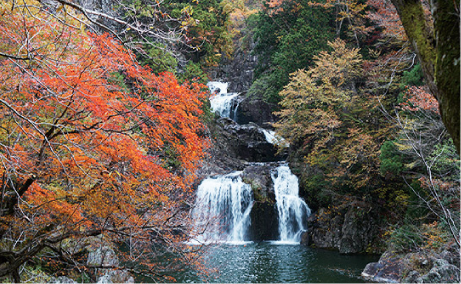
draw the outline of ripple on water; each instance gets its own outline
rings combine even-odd
[[[262,242],[236,246],[232,245],[223,245],[210,249],[207,253],[207,262],[218,272],[209,278],[201,279],[201,281],[228,283],[290,283],[323,282],[333,283],[364,282],[360,277],[360,273],[368,262],[376,261],[376,257],[359,255],[349,256],[330,251],[312,249],[304,246],[291,244],[283,244],[279,242]]]

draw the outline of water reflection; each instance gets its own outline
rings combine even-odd
[[[227,283],[306,283],[310,282],[347,283],[365,282],[360,278],[360,273],[368,262],[372,262],[378,259],[374,256],[352,255],[342,255],[332,251],[318,250],[298,245],[280,245],[265,242],[238,246],[228,245],[221,245],[208,250],[206,260],[208,265],[217,271],[208,277],[198,276],[190,271],[184,274],[175,276],[179,282],[204,282]]]

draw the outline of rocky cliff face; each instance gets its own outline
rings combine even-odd
[[[255,161],[266,162],[279,161],[286,158],[286,154],[277,154],[277,147],[268,141],[262,129],[257,125],[252,123],[241,125],[228,118],[218,118],[209,125],[210,131],[209,135],[212,141],[212,145],[208,151],[208,155],[198,173],[199,179],[203,179],[206,176],[217,174],[223,174],[238,170],[243,170],[247,164]]]
[[[329,208],[321,208],[309,217],[308,224],[309,231],[304,238],[304,244],[311,245],[320,248],[336,249],[341,253],[347,254],[352,253],[363,253],[373,240],[377,229],[375,223],[371,205],[363,202],[351,201],[349,202],[344,202],[339,206],[333,206]]]
[[[255,46],[255,42],[253,41],[251,36],[248,36],[249,40],[243,45],[237,47],[231,58],[223,58],[219,66],[212,74],[212,79],[220,79],[229,82],[229,92],[244,92],[250,88],[254,78],[254,70],[257,64],[258,57],[251,54]]]

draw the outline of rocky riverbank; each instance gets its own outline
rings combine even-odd
[[[423,250],[419,252],[403,253],[398,253],[388,250],[383,254],[378,262],[369,263],[362,272],[362,276],[371,281],[391,283],[460,283],[460,258],[459,251],[453,243],[437,251],[431,250]]]

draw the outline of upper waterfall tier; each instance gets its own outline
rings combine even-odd
[[[236,115],[236,111],[238,107],[238,103],[236,99],[238,97],[239,93],[227,93],[227,89],[228,83],[218,82],[210,82],[207,84],[212,94],[210,97],[211,110],[214,112],[218,112],[221,117],[226,117],[235,120]]]

